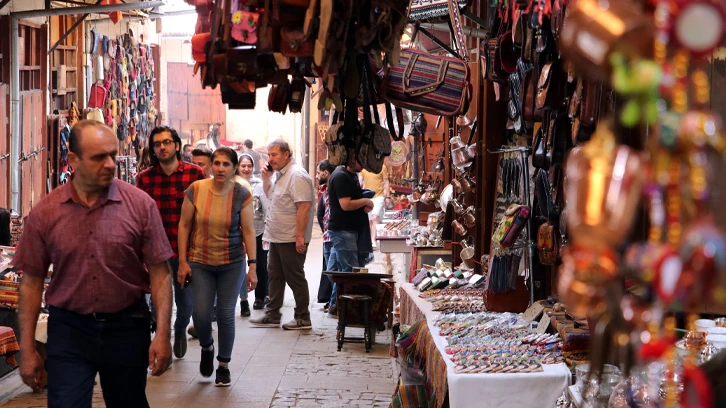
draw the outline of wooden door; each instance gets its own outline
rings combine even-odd
[[[43,110],[43,96],[41,90],[21,92],[21,155],[20,175],[21,179],[21,187],[20,191],[21,199],[21,213],[27,215],[32,207],[36,204],[45,196],[46,187],[46,170],[47,152],[44,146],[42,114]]]
[[[9,184],[10,180],[9,169],[10,160],[8,155],[10,151],[9,132],[7,132],[8,116],[8,106],[7,102],[8,94],[8,86],[5,84],[0,84],[0,208],[8,208],[9,204]]]

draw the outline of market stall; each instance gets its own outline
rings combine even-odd
[[[412,309],[416,309],[425,319],[428,330],[426,334],[419,334],[419,336],[430,335],[437,352],[441,355],[446,367],[446,380],[450,407],[469,407],[473,406],[486,407],[518,407],[553,406],[556,401],[571,381],[570,371],[564,363],[552,364],[543,364],[540,372],[514,373],[460,373],[448,350],[449,343],[436,324],[435,315],[430,302],[421,298],[420,293],[410,282],[402,285],[402,302],[401,307],[402,323],[412,324],[412,322],[404,320],[404,316],[411,316]],[[427,377],[435,377],[435,363],[428,365]],[[410,347],[421,347],[424,343],[419,339],[419,343]],[[442,379],[432,379],[432,381],[442,381]]]

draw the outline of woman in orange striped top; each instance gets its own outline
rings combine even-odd
[[[185,278],[190,274],[194,277],[192,286],[194,295],[193,318],[202,348],[200,367],[200,373],[207,378],[214,372],[214,341],[212,335],[212,319],[215,295],[217,298],[217,320],[219,332],[219,351],[217,357],[219,363],[215,382],[217,386],[230,386],[231,376],[228,367],[235,338],[235,307],[241,284],[245,284],[248,291],[254,290],[257,282],[255,263],[256,241],[253,219],[252,193],[246,188],[233,180],[238,163],[237,153],[223,146],[213,153],[212,162],[213,178],[195,182],[187,190],[183,205],[178,237],[179,257],[178,277],[180,284],[184,285]],[[245,258],[243,250],[247,253],[249,266],[246,282],[242,282],[242,264]]]

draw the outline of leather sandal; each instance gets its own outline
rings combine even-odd
[[[333,0],[320,0],[320,20],[318,34],[315,41],[314,60],[315,65],[322,67],[326,59],[327,44],[327,40],[334,10]]]

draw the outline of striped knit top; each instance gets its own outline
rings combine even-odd
[[[191,236],[188,253],[188,260],[212,266],[217,266],[240,262],[244,259],[242,237],[240,226],[241,212],[243,208],[252,203],[252,194],[248,189],[237,183],[226,193],[221,195],[214,193],[212,189],[213,179],[206,179],[193,183],[186,191],[186,196],[193,204],[195,208],[194,225]]]

